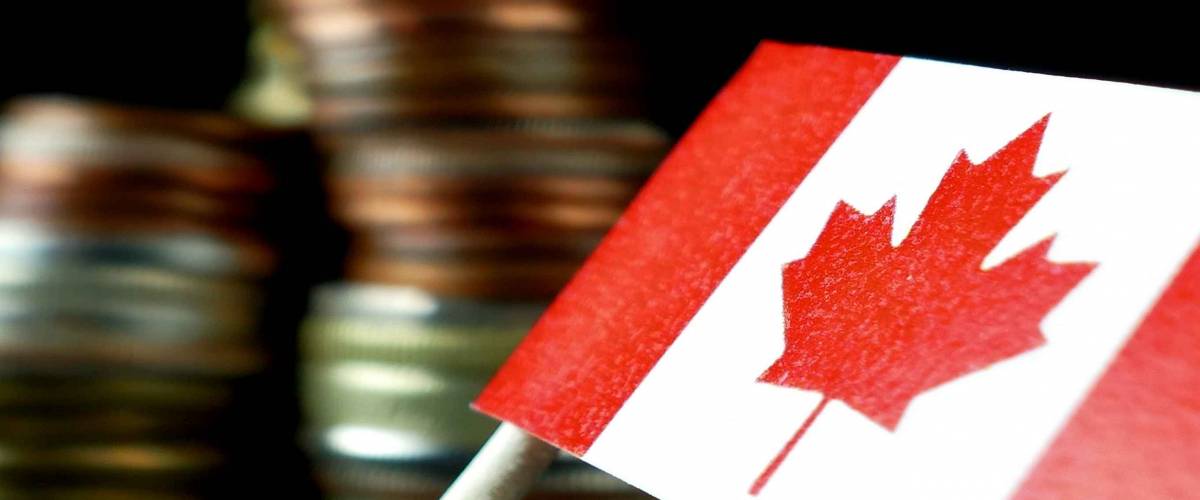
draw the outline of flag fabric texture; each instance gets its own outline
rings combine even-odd
[[[1188,498],[1200,493],[1200,146],[1200,94],[815,47],[764,43],[696,121],[622,218],[474,403],[478,410],[513,423],[656,496],[669,499],[826,498]]]

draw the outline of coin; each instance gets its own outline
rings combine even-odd
[[[207,446],[191,443],[170,443],[138,442],[125,442],[73,444],[57,446],[35,446],[0,443],[0,473],[7,475],[52,475],[59,478],[102,475],[113,477],[138,478],[144,480],[175,481],[190,478],[194,479],[203,474],[212,472],[222,461],[221,455],[215,450]]]
[[[307,363],[302,370],[303,407],[309,424],[318,428],[344,427],[387,431],[396,448],[388,452],[391,457],[423,453],[427,450],[445,450],[469,452],[477,448],[496,427],[495,421],[471,411],[467,406],[484,385],[487,376],[457,373],[452,370],[399,366],[387,363],[362,361]]]
[[[498,32],[577,33],[596,30],[608,22],[597,7],[603,3],[574,0],[505,1],[442,0],[438,1],[370,2],[322,2],[288,1],[276,2],[286,11],[290,31],[306,43],[317,45],[333,45],[350,44],[380,37],[404,36],[424,32]]]
[[[78,184],[94,179],[121,177],[169,179],[219,191],[241,191],[260,192],[271,184],[264,166],[255,158],[238,150],[189,134],[173,133],[168,127],[132,126],[139,112],[131,111],[124,117],[114,108],[60,99],[31,99],[13,104],[0,127],[0,170],[6,178],[41,185],[72,182]],[[219,121],[200,121],[197,127],[206,133],[231,134]],[[167,116],[160,116],[157,121],[169,121]]]
[[[435,324],[363,318],[309,316],[301,329],[300,350],[306,361],[340,360],[344,361],[357,360],[380,361],[406,366],[425,366],[444,367],[460,372],[474,372],[486,377],[499,365],[525,335],[532,321],[508,325],[456,325],[448,322]]]
[[[302,433],[303,439],[302,445],[315,461],[324,463],[329,460],[340,461],[345,459],[394,464],[420,464],[446,468],[455,467],[469,459],[472,451],[447,449],[444,444],[423,437],[417,433],[352,425],[335,425],[321,428],[310,428]]]
[[[101,294],[137,294],[139,300],[145,295],[174,298],[210,306],[254,309],[260,306],[263,292],[249,282],[238,280],[230,280],[199,276],[148,266],[133,264],[90,262],[83,263],[41,260],[32,262],[20,259],[0,259],[0,290],[28,288],[33,286],[52,287],[79,287]]]
[[[240,223],[250,220],[256,208],[245,199],[200,191],[176,185],[156,183],[140,183],[128,178],[117,182],[95,181],[67,186],[37,186],[17,180],[9,179],[0,184],[0,216],[19,218],[41,217],[51,219],[86,219],[90,215],[101,214],[105,217],[117,217],[129,219],[142,219],[163,217],[169,215],[187,220],[192,227],[208,224],[219,225]],[[0,179],[5,179],[4,174],[0,170]]]
[[[48,321],[90,325],[146,325],[145,330],[179,331],[177,338],[186,338],[187,333],[210,330],[215,338],[237,338],[254,329],[257,322],[257,310],[242,304],[214,301],[209,298],[197,298],[148,293],[93,283],[89,286],[55,286],[40,284],[0,287],[0,328],[18,325],[44,324]]]
[[[95,340],[84,342],[76,341],[68,346],[31,342],[6,342],[0,345],[0,360],[13,367],[38,369],[44,372],[66,371],[81,368],[92,368],[112,373],[122,372],[210,377],[241,377],[261,370],[265,361],[261,353],[252,346],[204,343],[158,346],[142,343]]]
[[[350,316],[374,319],[411,321],[432,325],[444,323],[483,326],[532,324],[545,308],[547,301],[516,302],[457,298],[437,295],[418,288],[349,282],[338,282],[319,286],[314,290],[310,310],[311,314],[323,316]]]
[[[227,406],[232,398],[232,388],[221,382],[202,378],[173,377],[140,373],[111,373],[85,367],[65,367],[59,370],[40,370],[28,367],[6,366],[0,373],[0,409],[9,410],[55,409],[66,411],[81,408],[113,407],[120,408],[149,408],[176,411],[213,411]]]
[[[69,228],[48,227],[31,220],[0,219],[0,259],[18,259],[24,262],[54,262],[110,264],[137,263],[138,267],[158,267],[206,276],[239,276],[260,277],[270,271],[273,261],[270,251],[260,242],[229,235],[218,236],[210,233],[174,230],[166,233],[116,234],[93,231],[74,231]]]
[[[490,261],[440,263],[434,262],[416,262],[388,259],[355,258],[347,263],[345,275],[348,279],[374,283],[412,286],[443,295],[462,297],[474,297],[485,296],[500,299],[530,299],[554,295],[566,283],[578,268],[580,263],[576,261],[550,262],[522,262],[506,263]]]
[[[217,114],[125,107],[65,97],[39,97],[13,99],[0,118],[0,497],[35,492],[37,497],[139,498],[172,497],[213,490],[234,449],[227,438],[245,424],[230,419],[244,399],[237,397],[263,369],[267,358],[257,334],[263,295],[259,282],[273,273],[276,255],[255,227],[274,177],[257,152],[257,142],[270,137],[247,124]]]
[[[314,94],[313,119],[325,126],[333,125],[342,126],[353,125],[384,126],[400,122],[450,120],[468,117],[479,119],[510,119],[526,117],[559,119],[584,117],[623,118],[637,116],[645,109],[627,94],[609,93],[582,94],[577,92],[531,91],[512,90],[464,95],[453,91],[383,95],[368,93],[360,95],[346,94]]]
[[[107,103],[64,95],[33,95],[11,99],[5,104],[4,114],[7,119],[25,122],[56,124],[63,127],[152,130],[199,138],[218,144],[239,144],[258,137],[263,133],[261,129],[226,115],[194,111],[181,111],[152,108],[143,108]]]
[[[78,485],[66,485],[60,484],[48,485],[43,481],[26,482],[6,480],[0,476],[0,495],[9,498],[35,498],[47,500],[191,500],[203,497],[182,491],[178,488],[152,488],[131,486],[93,485],[86,484]]]
[[[632,68],[636,65],[629,64],[637,48],[628,38],[607,33],[563,34],[540,32],[497,32],[477,31],[455,33],[451,35],[443,33],[420,33],[398,37],[381,37],[360,43],[315,45],[305,47],[310,64],[314,66],[360,63],[371,61],[388,61],[398,65],[419,58],[426,61],[459,57],[505,57],[528,56],[542,57],[574,64],[578,58],[586,61],[623,60]]]
[[[560,228],[565,230],[602,231],[612,226],[624,210],[619,203],[590,203],[573,200],[474,200],[469,203],[441,197],[420,199],[415,197],[359,197],[351,199],[343,199],[333,210],[333,214],[352,228],[372,228],[385,231],[390,228],[447,227],[507,227],[511,228],[532,227]]]
[[[309,69],[310,84],[316,93],[350,93],[367,91],[386,92],[400,91],[427,92],[435,89],[469,91],[494,88],[517,89],[552,89],[580,91],[636,91],[640,83],[640,73],[631,68],[627,61],[614,58],[610,60],[598,59],[586,60],[574,55],[563,57],[532,51],[524,53],[501,53],[473,51],[469,48],[458,54],[447,54],[443,52],[408,54],[394,61],[391,57],[357,59],[327,57],[334,54],[324,54]]]
[[[411,130],[397,131],[386,137],[366,137],[344,144],[344,148],[334,153],[332,164],[337,173],[396,173],[503,178],[510,176],[598,176],[639,181],[650,173],[665,150],[665,140],[661,134],[638,121],[612,121],[584,125],[568,123],[551,124],[534,122],[514,128],[472,127],[456,127],[437,130]]]
[[[415,260],[460,259],[466,261],[482,259],[509,259],[528,258],[536,260],[576,259],[580,261],[598,245],[604,234],[600,231],[541,228],[504,228],[439,226],[363,232],[356,234],[350,251],[350,255],[392,255]]]
[[[583,0],[274,0],[276,19],[297,41],[313,106],[312,127],[329,160],[325,180],[331,214],[350,234],[343,281],[317,287],[301,330],[299,366],[306,441],[321,486],[331,498],[436,498],[497,424],[468,410],[469,402],[635,196],[670,144],[663,133],[642,118],[645,108],[636,45],[620,33],[612,3]],[[599,473],[556,465],[552,480],[534,498],[645,498],[640,493]]]
[[[205,435],[215,423],[215,413],[189,412],[170,412],[139,410],[124,408],[101,408],[97,409],[82,409],[76,412],[66,413],[56,410],[12,412],[0,412],[0,439],[10,442],[27,442],[33,444],[47,444],[142,439],[174,439],[189,436]]]
[[[283,31],[277,22],[259,12],[257,23],[249,43],[249,57],[252,62],[249,77],[241,84],[233,97],[232,106],[239,114],[251,121],[272,127],[290,130],[298,130],[307,124],[310,112],[311,102],[304,87],[302,72],[305,62],[294,40]]]

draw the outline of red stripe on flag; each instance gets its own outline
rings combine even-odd
[[[516,425],[579,456],[584,453],[777,211],[897,63],[900,58],[817,47],[764,43],[693,125],[607,237],[475,402],[475,408]]]
[[[1175,279],[1112,363],[1014,497],[1020,499],[1162,499],[1191,498],[1200,493],[1200,250],[1196,250]]]

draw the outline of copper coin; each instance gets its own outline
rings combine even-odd
[[[327,64],[351,64],[375,61],[401,64],[416,58],[446,61],[452,59],[479,57],[490,58],[542,57],[556,61],[581,60],[594,61],[630,61],[636,53],[636,46],[630,39],[617,35],[599,33],[572,34],[468,32],[449,35],[438,33],[419,33],[401,37],[379,38],[366,43],[306,47],[310,65],[321,66]]]
[[[640,121],[596,121],[586,124],[565,122],[555,123],[533,123],[505,128],[479,128],[465,127],[416,129],[397,131],[378,137],[365,136],[343,144],[330,160],[336,172],[393,172],[397,171],[458,176],[463,175],[504,177],[518,175],[597,175],[637,179],[646,177],[662,158],[668,145],[665,135],[655,127]]]
[[[123,238],[170,241],[184,235],[198,238],[207,238],[227,247],[232,251],[257,259],[262,259],[268,264],[273,261],[274,255],[257,233],[245,222],[206,218],[178,212],[165,212],[151,213],[141,210],[115,210],[104,212],[81,210],[60,209],[55,211],[39,212],[8,206],[0,200],[0,232],[4,231],[3,227],[12,225],[36,228],[47,234],[61,234],[83,238],[93,237],[119,239]]]
[[[612,226],[624,210],[623,203],[596,203],[556,200],[458,200],[435,197],[425,199],[384,197],[372,197],[363,199],[342,199],[333,209],[334,214],[351,228],[419,227],[438,226],[462,227],[467,226],[490,227],[539,227],[602,231]]]
[[[388,92],[404,91],[425,92],[433,90],[485,91],[491,89],[532,89],[585,91],[600,90],[628,91],[639,87],[642,75],[629,60],[588,60],[576,56],[554,57],[538,53],[508,54],[483,52],[447,56],[439,54],[408,55],[402,59],[334,60],[316,60],[308,69],[308,79],[317,93]]]
[[[139,130],[150,130],[204,139],[221,143],[237,143],[258,137],[264,133],[261,129],[226,115],[197,111],[178,111],[109,104],[80,98],[56,95],[18,97],[7,102],[4,110],[5,116],[11,120],[87,130],[104,129]]]
[[[547,297],[556,293],[570,279],[581,263],[575,260],[536,262],[473,261],[445,262],[417,261],[386,258],[356,257],[352,256],[347,265],[346,275],[348,279],[377,283],[414,286],[435,293],[456,296],[511,298]]]
[[[112,186],[101,184],[43,187],[25,185],[6,178],[0,171],[0,214],[9,214],[18,216],[62,216],[92,213],[114,214],[127,217],[138,216],[154,216],[169,214],[217,222],[238,223],[249,220],[256,211],[252,201],[246,198],[218,195],[176,185],[142,186]]]
[[[424,198],[442,197],[461,200],[483,200],[512,199],[592,202],[625,206],[638,191],[640,183],[635,180],[600,176],[566,175],[541,175],[516,172],[510,175],[488,174],[479,175],[474,173],[457,175],[448,168],[446,172],[413,172],[350,173],[331,176],[327,182],[334,202],[365,197]]]
[[[602,231],[584,231],[531,228],[489,228],[428,227],[424,228],[370,231],[356,234],[352,242],[356,252],[405,256],[416,258],[439,259],[507,258],[517,257],[538,258],[572,257],[581,259],[588,254],[597,246],[603,235]]]
[[[263,164],[243,150],[243,144],[258,136],[257,129],[220,115],[166,111],[116,106],[63,97],[31,97],[14,100],[8,107],[0,131],[0,169],[8,178],[22,179],[34,185],[72,183],[86,183],[91,180],[142,176],[175,179],[214,189],[259,191],[270,184]]]
[[[468,117],[500,119],[525,118],[629,117],[641,114],[644,108],[630,95],[606,93],[600,94],[585,94],[573,92],[517,91],[494,91],[486,93],[443,92],[439,93],[412,93],[388,95],[341,95],[321,94],[315,95],[313,120],[323,127],[371,126],[410,121],[442,120]]]
[[[192,186],[198,189],[220,193],[251,194],[261,194],[273,184],[271,178],[256,169],[250,169],[239,172],[226,172],[194,168],[156,165],[149,167],[117,159],[104,159],[107,165],[91,165],[80,168],[90,160],[79,158],[61,158],[21,156],[16,152],[0,153],[0,177],[10,182],[39,187],[56,188],[75,188],[117,184],[151,184]]]
[[[9,117],[0,131],[0,169],[4,177],[33,185],[54,186],[102,182],[106,179],[167,180],[222,192],[260,192],[271,186],[271,180],[264,166],[248,155],[192,138],[173,137],[154,133],[80,129],[56,124],[36,124],[16,122]]]
[[[500,1],[462,0],[410,0],[393,2],[350,1],[340,2],[278,1],[286,12],[289,30],[307,44],[318,45],[350,44],[376,38],[435,32],[579,33],[602,30],[611,23],[598,1],[564,0],[504,0]]]

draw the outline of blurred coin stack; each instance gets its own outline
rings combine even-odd
[[[469,402],[610,227],[667,149],[667,137],[644,119],[634,44],[618,30],[611,3],[591,0],[273,0],[274,11],[301,51],[312,107],[312,125],[328,159],[326,176],[332,213],[351,234],[345,281],[318,290],[301,336],[303,394],[318,473],[329,492],[395,498],[436,498],[496,424],[467,410]],[[540,490],[544,498],[636,498],[640,493],[577,462],[566,460],[552,468]]]
[[[216,480],[228,466],[231,416],[239,383],[259,371],[265,359],[255,336],[260,295],[258,281],[272,271],[274,256],[253,229],[258,200],[272,182],[268,170],[244,148],[256,133],[240,123],[215,115],[124,108],[60,97],[36,97],[11,101],[0,123],[0,497],[20,496],[21,491],[37,489],[39,497],[59,495],[75,498],[168,498],[218,492]]]
[[[231,109],[240,116],[254,123],[273,128],[292,128],[306,124],[311,113],[311,104],[304,85],[301,55],[292,38],[279,27],[276,19],[263,12],[264,6],[256,2],[252,6],[255,27],[250,37],[247,56],[250,63],[246,77],[233,94],[230,104]]]

